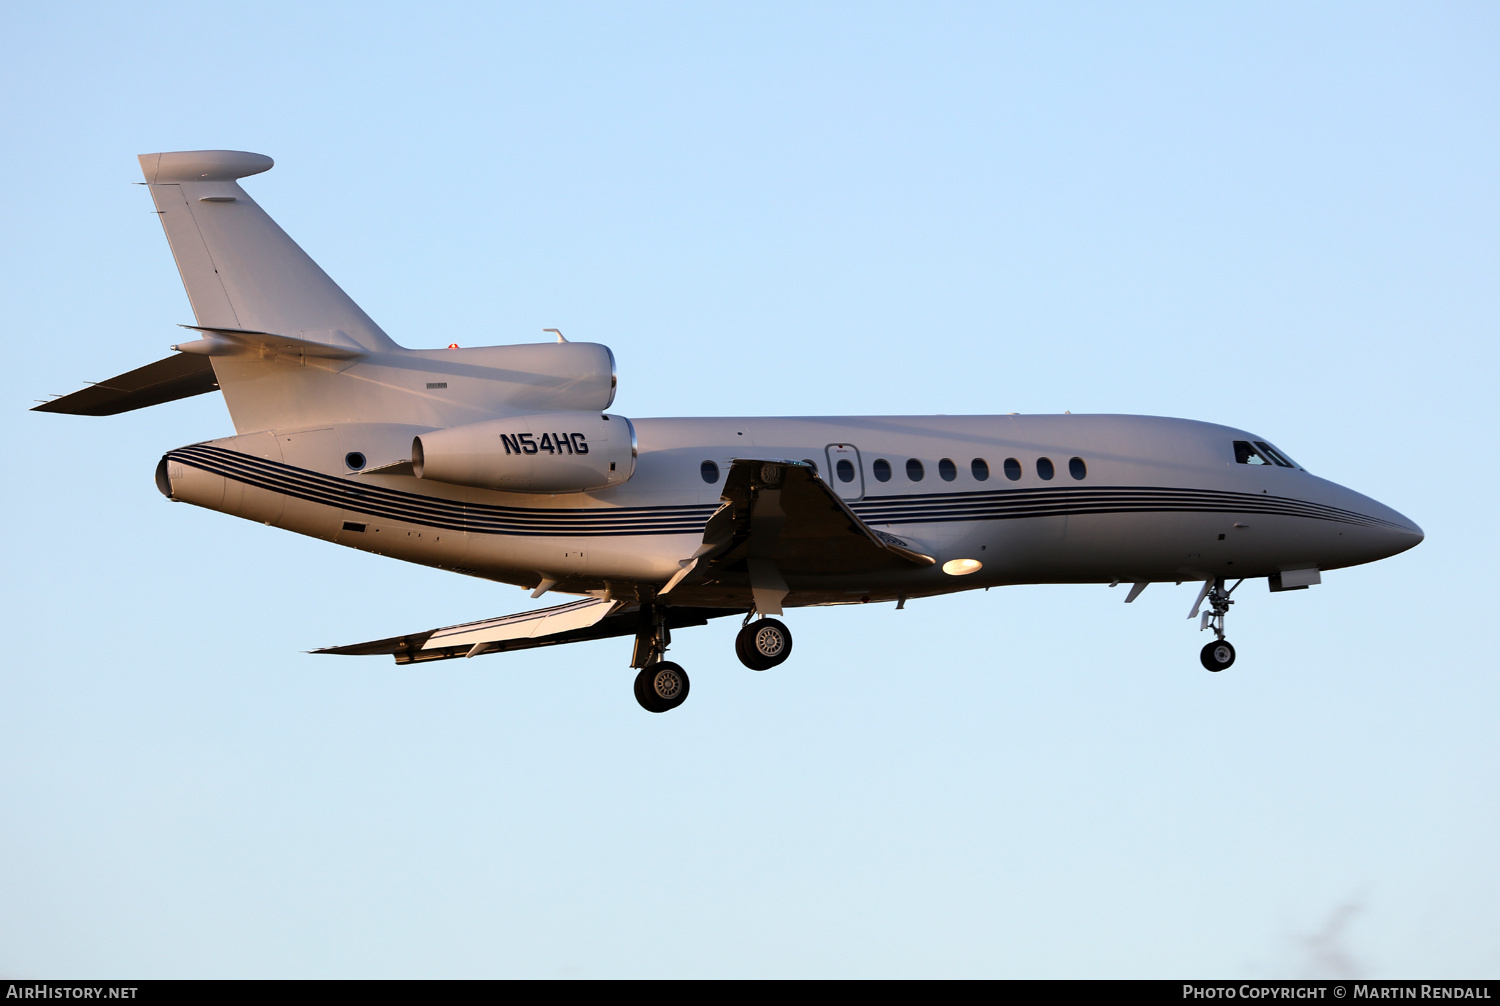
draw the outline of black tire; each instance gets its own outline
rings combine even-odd
[[[652,713],[662,713],[678,707],[686,700],[690,686],[688,676],[681,666],[669,661],[662,661],[649,665],[640,671],[635,680],[634,689],[636,699],[643,708]]]
[[[753,670],[762,671],[779,665],[789,657],[792,649],[792,637],[788,628],[777,619],[763,618],[752,622],[741,629],[737,635],[735,643],[736,653],[743,664]]]
[[[633,692],[636,700],[641,707],[650,712],[657,712],[645,689],[647,677],[646,669],[641,669],[633,681]]]
[[[1208,671],[1215,672],[1225,670],[1234,663],[1236,654],[1233,646],[1226,641],[1220,640],[1208,644],[1201,649],[1200,657],[1201,663]]]

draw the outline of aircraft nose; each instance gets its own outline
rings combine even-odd
[[[1390,528],[1391,532],[1399,538],[1407,542],[1406,547],[1412,547],[1421,542],[1425,537],[1423,530],[1411,519],[1389,507],[1376,503],[1377,510],[1372,516],[1384,521]]]
[[[1405,547],[1409,548],[1418,544],[1425,539],[1425,534],[1421,528],[1413,522],[1403,517],[1401,520],[1402,527],[1399,533],[1411,540]]]
[[[1366,498],[1366,505],[1359,508],[1363,516],[1372,523],[1364,537],[1364,543],[1370,554],[1364,561],[1373,561],[1395,555],[1414,547],[1425,539],[1425,533],[1417,524],[1402,514],[1373,500]]]
[[[1424,540],[1425,535],[1421,528],[1414,523],[1404,519],[1400,526],[1388,529],[1386,535],[1387,550],[1382,554],[1382,558],[1400,553],[1416,546]]]

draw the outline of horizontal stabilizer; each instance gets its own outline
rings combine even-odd
[[[113,415],[215,391],[219,388],[210,359],[206,356],[175,354],[169,357],[35,407],[32,411],[93,416]]]
[[[249,330],[182,325],[181,327],[204,333],[204,338],[171,347],[185,354],[208,356],[282,356],[350,360],[366,355],[365,350],[341,331],[333,330],[321,333],[322,339],[311,339]]]
[[[319,649],[313,653],[348,655],[392,655],[399,664],[438,660],[635,634],[640,630],[643,617],[637,604],[590,598],[548,608],[357,644]],[[741,613],[733,609],[672,606],[666,610],[668,629],[706,624],[709,618]]]

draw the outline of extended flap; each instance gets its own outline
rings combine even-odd
[[[392,655],[399,664],[422,662],[636,634],[642,627],[643,615],[638,604],[591,598],[543,609],[346,646],[330,647],[311,651],[320,654],[357,655]],[[707,624],[708,619],[741,613],[732,609],[672,606],[666,610],[665,626],[670,629]]]

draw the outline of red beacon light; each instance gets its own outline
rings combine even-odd
[[[450,343],[447,347],[447,349],[456,349],[460,348],[457,343]]]

